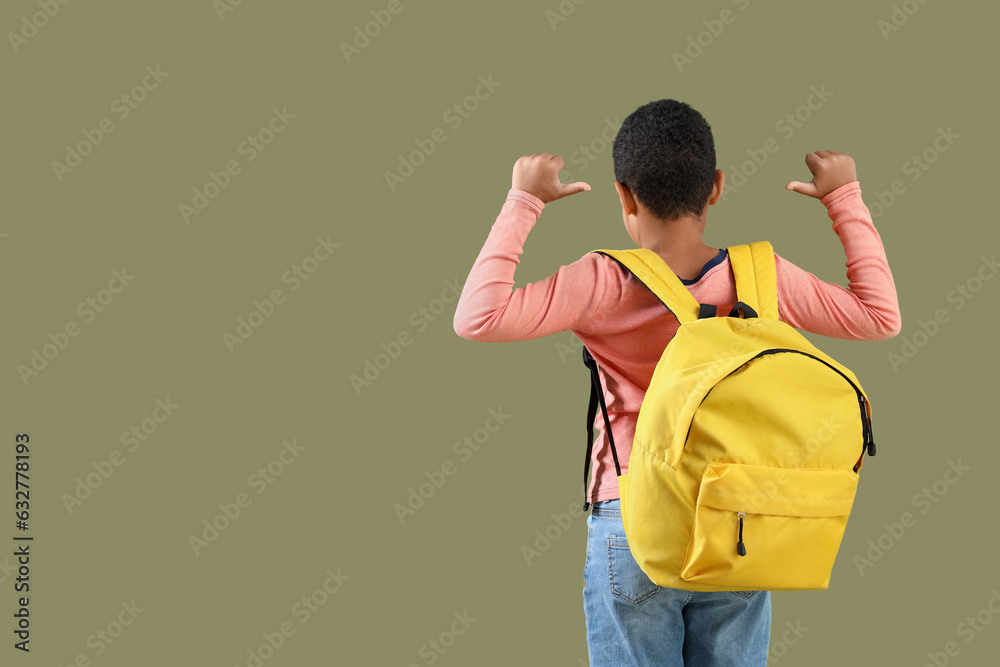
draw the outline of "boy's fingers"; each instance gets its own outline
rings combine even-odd
[[[573,182],[575,183],[566,184],[560,183],[555,193],[552,197],[550,201],[554,201],[577,193],[590,190],[590,185],[584,182]]]
[[[798,181],[790,181],[785,187],[785,189],[801,193],[810,196],[814,196],[817,192],[815,184],[811,182],[807,183],[803,183]]]
[[[810,170],[815,174],[817,166],[819,165],[823,158],[816,152],[810,152],[805,157],[805,161]]]
[[[591,190],[591,186],[585,182],[576,182],[564,185],[564,196]]]

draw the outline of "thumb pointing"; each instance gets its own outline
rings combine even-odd
[[[804,183],[797,181],[790,181],[785,187],[785,189],[797,192],[811,196],[816,190],[815,186],[812,182],[808,183]]]

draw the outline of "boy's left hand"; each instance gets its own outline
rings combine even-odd
[[[513,170],[512,187],[528,192],[542,200],[545,204],[569,195],[585,191],[590,191],[591,187],[586,182],[577,182],[565,184],[560,181],[558,174],[564,165],[564,159],[560,156],[554,156],[550,153],[524,155],[516,161]]]

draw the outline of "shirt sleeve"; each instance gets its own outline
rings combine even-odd
[[[525,240],[544,208],[544,203],[537,197],[523,190],[511,188],[485,243],[470,271],[457,304],[453,325],[457,335],[470,340],[489,342],[503,342],[533,339],[568,330],[582,330],[598,311],[604,294],[608,273],[602,270],[601,256],[589,253],[571,264],[561,266],[552,276],[513,290],[515,271]]]
[[[831,337],[852,340],[883,340],[897,335],[901,329],[901,318],[894,281],[881,239],[874,225],[869,210],[862,200],[859,182],[853,181],[829,193],[821,199],[832,221],[832,227],[844,247],[849,288],[823,281],[775,253],[777,277],[779,318],[796,328]]]

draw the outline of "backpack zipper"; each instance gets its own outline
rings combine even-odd
[[[876,449],[872,434],[871,422],[868,416],[866,406],[866,398],[858,391],[861,406],[863,422],[867,428],[867,452],[870,456],[874,456],[876,453]]]
[[[870,456],[876,455],[876,449],[872,434],[871,421],[867,413],[866,400],[859,387],[838,369],[824,360],[806,352],[799,350],[784,348],[770,348],[759,353],[741,364],[726,375],[723,379],[734,373],[751,361],[761,356],[781,352],[790,352],[802,354],[821,362],[841,375],[855,390],[858,397],[861,416],[863,436],[862,449],[862,457],[866,452]],[[705,394],[699,405],[703,403],[714,386]],[[690,425],[685,440],[685,446],[690,433]],[[856,466],[854,472],[858,471]]]

